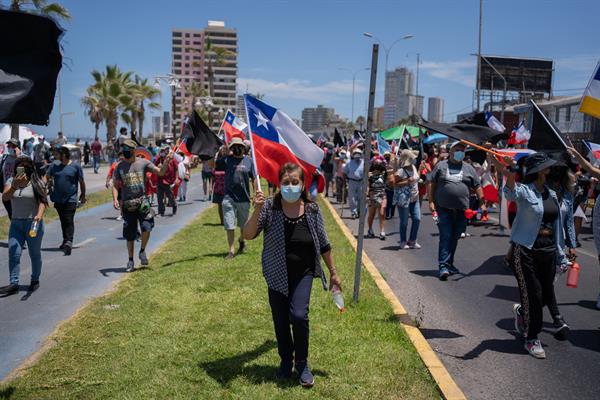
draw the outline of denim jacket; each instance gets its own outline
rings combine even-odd
[[[564,191],[562,194],[562,202],[566,209],[566,214],[561,215],[563,219],[564,235],[564,240],[560,243],[561,247],[576,248],[576,239],[574,221],[574,213],[573,209],[574,197],[572,193],[568,191]]]
[[[538,235],[541,226],[544,213],[542,195],[535,187],[533,183],[527,184],[515,183],[515,187],[512,191],[505,185],[503,191],[508,201],[515,201],[517,204],[517,214],[511,229],[511,241],[530,249],[532,248]],[[554,200],[559,210],[559,217],[555,220],[553,229],[555,236],[555,241],[557,249],[557,264],[563,263],[566,258],[561,243],[564,243],[564,231],[562,225],[564,221],[556,193],[548,187],[546,187],[550,195]]]

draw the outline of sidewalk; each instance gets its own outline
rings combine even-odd
[[[330,294],[323,290],[318,280],[314,282],[310,311],[311,329],[310,361],[316,378],[315,387],[308,391],[299,386],[297,380],[275,381],[278,359],[266,289],[260,266],[262,237],[249,243],[247,252],[228,262],[222,260],[227,251],[224,232],[213,209],[198,218],[167,242],[150,260],[151,268],[128,276],[108,295],[94,301],[52,336],[55,346],[20,377],[0,387],[0,393],[11,393],[11,399],[50,398],[149,398],[340,399],[440,399],[440,393],[420,358],[395,319],[392,309],[368,273],[363,274],[360,303],[348,304],[349,311],[341,314],[334,305]],[[347,304],[351,301],[354,253],[329,212],[322,207],[337,267],[343,282]]]

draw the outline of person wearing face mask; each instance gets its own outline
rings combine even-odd
[[[157,191],[158,213],[161,217],[164,216],[165,210],[165,196],[167,200],[167,205],[172,205],[172,215],[175,215],[177,211],[177,203],[175,200],[172,188],[176,181],[178,173],[178,162],[173,158],[167,161],[166,158],[170,151],[169,145],[163,145],[160,150],[158,158],[154,162],[157,167],[160,168],[166,163],[166,173],[162,176],[158,178],[157,185]]]
[[[50,190],[50,198],[53,202],[60,219],[62,232],[63,240],[59,248],[63,251],[66,256],[70,255],[73,247],[74,231],[74,219],[79,200],[82,205],[86,202],[86,188],[83,171],[79,163],[75,162],[71,162],[69,149],[65,147],[58,148],[59,163],[51,165],[47,172],[46,176]],[[78,199],[78,184],[81,192]]]
[[[359,148],[354,148],[352,151],[352,156],[350,161],[344,166],[344,175],[348,182],[349,205],[352,218],[357,218],[359,214],[358,205],[359,207],[359,202],[362,192],[362,181],[364,173],[364,168],[363,151]]]
[[[373,159],[368,176],[368,192],[367,196],[368,200],[368,219],[367,217],[368,229],[367,238],[374,238],[373,225],[376,213],[379,216],[380,240],[385,240],[385,211],[387,203],[387,199],[385,191],[385,183],[387,179],[387,174],[385,160],[380,156],[378,156]]]
[[[229,148],[231,152],[230,156],[223,157],[217,160],[215,165],[217,171],[225,171],[225,193],[221,203],[222,207],[224,227],[227,233],[228,246],[229,250],[226,259],[231,259],[235,257],[235,230],[236,224],[240,229],[240,236],[238,254],[242,254],[245,248],[245,244],[242,233],[244,225],[248,218],[251,196],[250,183],[255,190],[255,176],[254,163],[250,157],[245,155],[246,145],[242,139],[238,137],[233,137],[229,143]]]
[[[165,175],[170,161],[173,157],[172,151],[167,154],[160,169],[151,162],[141,157],[137,159],[134,151],[137,146],[136,142],[128,138],[123,142],[122,151],[123,159],[117,164],[113,173],[113,202],[114,208],[122,211],[123,227],[123,236],[126,240],[129,259],[126,268],[126,273],[135,271],[134,254],[134,242],[138,233],[138,223],[141,230],[141,247],[139,253],[139,258],[142,265],[148,265],[148,260],[145,250],[150,237],[150,233],[154,225],[154,213],[146,195],[145,180],[145,172],[150,172],[161,177]]]
[[[261,191],[257,192],[254,201],[254,210],[244,229],[244,237],[248,240],[253,240],[264,230],[262,264],[263,273],[268,287],[268,294],[278,347],[278,351],[281,361],[276,377],[282,380],[291,378],[293,370],[297,372],[301,385],[307,387],[313,386],[314,378],[308,363],[309,325],[308,313],[313,279],[320,278],[323,288],[327,289],[327,284],[320,260],[323,259],[329,271],[330,279],[329,290],[341,290],[341,281],[335,268],[330,245],[320,210],[317,204],[309,200],[306,191],[303,168],[293,163],[286,163],[281,168],[279,174],[280,191],[273,197],[265,200]]]
[[[20,148],[20,144],[18,140],[11,138],[5,143],[6,147],[6,152],[1,161],[0,170],[2,174],[2,187],[5,188],[7,181],[13,177],[14,170],[17,157],[21,155]],[[7,214],[10,220],[12,215],[12,211],[11,202],[3,200],[3,204],[7,212]]]
[[[482,211],[486,211],[483,193],[478,175],[475,170],[470,164],[463,162],[466,146],[458,141],[451,145],[448,159],[439,161],[431,173],[428,189],[429,208],[432,213],[437,212],[439,233],[438,262],[439,279],[445,281],[451,275],[460,273],[454,264],[454,258],[458,242],[462,233],[465,232],[467,221],[464,213],[469,207],[470,191],[475,190]]]
[[[561,208],[556,192],[547,185],[547,176],[551,167],[557,163],[542,152],[527,156],[524,163],[524,177],[521,183],[515,183],[514,162],[510,157],[504,157],[504,164],[512,167],[508,169],[502,165],[498,166],[499,170],[508,176],[503,191],[509,201],[515,201],[517,205],[516,216],[511,231],[511,241],[514,245],[512,259],[521,299],[521,305],[514,304],[515,326],[525,337],[525,348],[534,358],[545,358],[545,352],[538,337],[543,325],[543,306],[551,307],[555,302],[553,284],[557,265],[563,259],[563,252],[559,244],[563,241],[564,230],[562,224]]]
[[[20,260],[25,243],[28,243],[29,254],[31,261],[31,280],[28,292],[34,292],[39,286],[39,280],[42,268],[41,245],[44,232],[43,215],[48,204],[45,184],[36,171],[33,161],[27,157],[21,156],[16,159],[14,172],[9,178],[3,188],[2,201],[11,201],[13,212],[8,235],[8,251],[10,284],[0,288],[0,297],[15,294],[19,291]],[[35,234],[31,233],[33,228]]]
[[[421,217],[418,186],[419,175],[415,165],[416,156],[412,150],[404,149],[401,153],[399,159],[399,167],[391,179],[396,189],[394,195],[394,203],[398,207],[400,223],[400,249],[420,249],[421,247],[417,240]],[[412,223],[409,236],[407,241],[407,232],[409,216],[412,220]]]

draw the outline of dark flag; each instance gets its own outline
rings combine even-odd
[[[334,130],[334,146],[338,147],[336,146],[342,147],[346,145],[345,137],[342,136],[336,127]]]
[[[194,110],[185,123],[181,134],[181,138],[190,154],[191,153],[198,156],[201,160],[205,161],[214,157],[223,143],[217,136],[203,121],[195,110]]]
[[[52,19],[34,14],[0,10],[0,87],[0,122],[20,124],[28,123],[38,125],[47,125],[53,107],[56,88],[57,77],[62,65],[62,58],[59,45],[59,40],[63,32]]]
[[[566,150],[566,145],[562,138],[558,129],[545,115],[539,108],[537,104],[531,99],[531,109],[530,118],[532,118],[531,131],[531,136],[528,143],[528,148],[538,151],[551,152],[562,152]]]
[[[459,121],[460,124],[467,124],[480,126],[485,127],[489,127],[486,118],[486,112],[480,112],[474,114],[468,118]],[[495,144],[502,140],[508,140],[510,134],[503,132],[496,132],[496,135],[488,139],[490,142]]]
[[[419,125],[431,132],[438,132],[456,140],[465,140],[475,144],[480,144],[489,141],[496,136],[499,132],[489,127],[469,124],[451,124],[443,123],[425,122],[425,121],[419,124]]]

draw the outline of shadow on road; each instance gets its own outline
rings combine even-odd
[[[457,278],[456,281],[461,280],[470,277],[474,276],[493,275],[513,275],[512,271],[509,270],[504,264],[504,255],[497,255],[489,258],[485,261],[478,267],[474,270]]]
[[[557,305],[562,306],[578,306],[584,308],[593,310],[597,310],[596,305],[596,301],[586,300],[581,300],[576,303],[560,303]]]
[[[272,340],[267,340],[255,349],[233,356],[207,362],[202,362],[198,363],[198,367],[202,369],[214,380],[224,387],[228,387],[233,380],[239,377],[243,377],[255,384],[270,383],[275,383],[281,387],[287,387],[298,386],[295,380],[280,381],[276,379],[277,366],[273,365],[246,365],[272,349],[276,348],[276,343]],[[313,370],[314,376],[327,376],[327,374],[319,370]]]
[[[124,267],[115,267],[111,268],[104,268],[99,270],[99,271],[103,276],[108,277],[109,275],[107,274],[112,273],[126,273],[126,268]]]
[[[463,337],[465,336],[454,332],[449,330],[439,329],[424,328],[420,328],[421,332],[426,339],[453,339]]]
[[[516,286],[496,285],[495,286],[490,293],[486,295],[487,297],[505,300],[516,303],[520,302],[520,298],[518,289]]]

